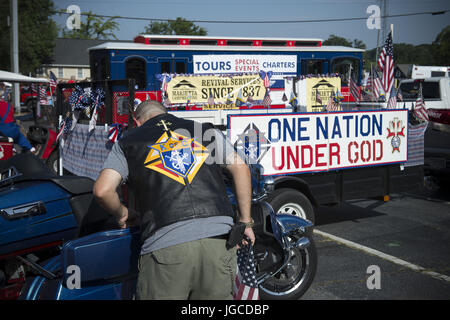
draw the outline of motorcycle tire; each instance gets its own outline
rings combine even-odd
[[[317,251],[313,239],[310,237],[310,245],[304,249],[293,248],[293,256],[291,259],[291,263],[276,275],[262,283],[259,287],[260,298],[263,300],[297,300],[303,296],[313,282],[317,268]]]
[[[288,188],[282,188],[276,190],[269,196],[268,201],[276,213],[289,214],[295,215],[301,218],[306,219],[315,224],[315,218],[314,209],[311,203],[307,197],[302,193],[294,189]]]
[[[55,174],[57,175],[58,174],[59,160],[59,152],[56,150],[51,153],[46,162],[47,167]]]

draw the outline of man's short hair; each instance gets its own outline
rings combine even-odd
[[[154,100],[146,100],[141,103],[137,106],[135,111],[134,114],[134,118],[137,120],[143,120],[145,121],[154,116],[160,114],[167,113],[167,109],[159,102]]]

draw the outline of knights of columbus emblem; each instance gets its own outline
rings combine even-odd
[[[157,140],[155,144],[148,146],[150,150],[144,163],[145,167],[149,169],[154,170],[184,185],[186,181],[190,184],[208,156],[209,156],[207,149],[193,138],[188,138],[171,131],[170,132],[171,136],[166,132]]]
[[[264,156],[270,148],[270,141],[265,137],[264,133],[259,130],[257,126],[252,123],[250,123],[242,133],[238,135],[238,140],[236,141],[234,146],[238,149],[242,150],[246,156],[248,163],[259,163]]]
[[[391,145],[393,148],[393,153],[396,151],[400,152],[400,148],[401,142],[400,136],[406,137],[405,136],[404,132],[405,126],[403,126],[403,122],[397,118],[394,118],[393,121],[389,121],[389,128],[387,128],[388,134],[387,139],[391,138]]]

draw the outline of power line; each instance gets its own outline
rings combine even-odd
[[[197,23],[205,23],[228,24],[272,24],[295,23],[306,23],[329,22],[354,21],[361,20],[367,20],[368,16],[364,17],[343,18],[327,19],[298,20],[270,21],[251,21],[245,20],[237,21],[215,20],[189,20],[190,22]],[[115,16],[85,13],[81,13],[81,15],[86,16],[91,16],[103,18],[125,19],[128,20],[153,21],[162,22],[170,21],[174,21],[175,19],[146,18],[138,17]],[[424,15],[437,15],[444,14],[450,11],[450,9],[445,10],[435,11],[421,12],[400,14],[386,15],[380,17],[382,18],[391,18],[411,16]],[[67,12],[64,10],[55,10],[50,13],[57,14],[72,14]]]

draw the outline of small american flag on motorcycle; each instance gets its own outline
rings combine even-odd
[[[255,260],[254,257],[253,246],[250,244],[243,246],[237,250],[237,273],[235,278],[235,282],[233,288],[233,294],[234,300],[259,300],[259,292],[258,285],[256,279],[256,273],[257,273]],[[250,241],[248,238],[247,240],[249,243]]]

